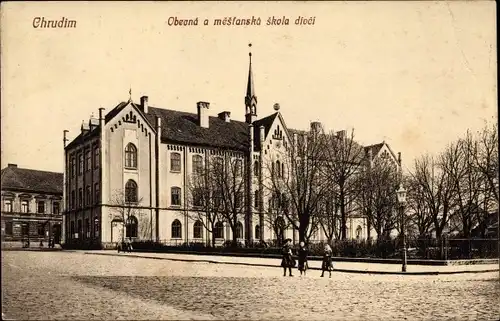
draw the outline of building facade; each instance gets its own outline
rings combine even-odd
[[[2,208],[1,223],[2,241],[27,241],[34,242],[47,241],[52,238],[56,244],[60,243],[61,237],[61,230],[63,203],[63,173],[58,173],[28,169],[18,168],[16,164],[8,164],[8,167],[1,170],[1,198]]]
[[[217,245],[234,238],[228,222],[222,220],[212,229],[207,229],[208,223],[202,216],[196,218],[191,185],[193,174],[201,167],[206,169],[212,163],[222,159],[239,164],[244,171],[244,186],[242,198],[245,204],[237,218],[235,233],[238,240],[252,242],[260,240],[269,241],[278,237],[263,215],[269,208],[269,196],[264,192],[270,169],[267,165],[270,161],[279,163],[283,150],[295,143],[300,132],[287,127],[277,104],[273,114],[259,118],[250,53],[250,62],[246,95],[244,100],[245,122],[231,119],[230,111],[221,111],[216,118],[209,116],[210,103],[201,101],[196,104],[196,112],[190,113],[148,106],[148,97],[143,96],[137,104],[130,99],[119,104],[105,115],[103,107],[99,111],[99,118],[92,118],[82,125],[80,134],[68,144],[65,136],[64,236],[66,243],[112,246],[126,238],[133,240],[151,240],[169,244],[198,243],[210,243],[214,233]],[[366,220],[361,216],[351,215],[347,222],[349,238],[366,238]],[[364,147],[375,157],[388,154],[395,159],[394,154],[386,143]],[[298,241],[298,233],[291,228],[285,228],[280,236]],[[313,239],[320,240],[325,239],[320,229]]]

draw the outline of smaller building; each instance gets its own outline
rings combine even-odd
[[[51,237],[56,244],[60,243],[61,235],[62,212],[63,204],[62,200],[63,190],[63,173],[51,172],[20,168],[15,164],[8,164],[9,166],[1,170],[1,231],[2,241],[28,241],[33,242],[48,241]]]

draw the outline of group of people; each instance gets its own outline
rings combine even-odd
[[[289,276],[293,276],[292,273],[292,268],[296,267],[297,263],[294,258],[292,248],[292,239],[287,239],[283,247],[283,258],[281,264],[284,270],[284,277],[288,268]],[[298,270],[300,271],[300,275],[305,275],[308,268],[308,251],[303,241],[299,245],[298,254],[297,252],[298,262]],[[331,279],[331,273],[333,269],[332,252],[331,247],[327,244],[325,244],[323,252],[322,271],[321,277],[324,277],[325,270],[329,272],[329,276]]]

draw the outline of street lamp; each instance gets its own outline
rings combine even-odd
[[[400,186],[396,193],[397,195],[397,199],[400,206],[401,224],[401,230],[403,241],[403,253],[402,272],[406,272],[407,268],[407,257],[406,240],[405,225],[404,212],[404,208],[406,201],[406,191],[402,185],[400,185]]]

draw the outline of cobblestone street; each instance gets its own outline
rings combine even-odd
[[[426,276],[416,276],[357,274],[334,272],[331,279],[319,277],[320,271],[312,271],[305,277],[300,277],[298,271],[294,271],[296,277],[282,277],[282,269],[219,264],[180,262],[142,258],[90,255],[79,252],[39,252],[11,251],[2,253],[2,311],[8,319],[123,319],[231,319],[372,320],[404,319],[434,320],[438,319],[455,320],[498,320],[500,315],[498,272],[469,274]]]

